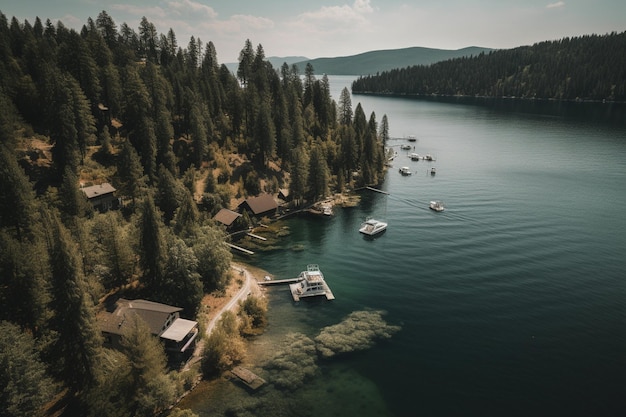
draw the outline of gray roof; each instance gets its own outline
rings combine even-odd
[[[186,319],[178,318],[161,334],[161,338],[171,340],[178,342],[182,340],[199,324],[195,321],[188,320]]]
[[[90,199],[104,195],[114,193],[116,190],[111,184],[107,183],[103,183],[103,184],[85,187],[82,188],[83,193],[84,192],[88,199]]]
[[[136,314],[144,320],[148,325],[152,334],[159,335],[165,330],[168,318],[172,314],[181,311],[182,308],[167,305],[150,301],[138,299],[134,300],[119,299],[116,304],[116,308],[114,312],[102,316],[100,325],[103,331],[115,334],[122,334],[127,323],[127,318],[129,314]]]

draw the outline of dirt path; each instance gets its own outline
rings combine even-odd
[[[262,292],[257,283],[266,275],[265,271],[242,264],[234,263],[230,266],[234,270],[230,286],[225,290],[225,296],[219,297],[212,295],[206,295],[202,302],[203,306],[209,306],[208,320],[206,324],[205,335],[209,336],[222,316],[227,311],[232,311],[238,306],[240,301],[252,294],[256,296],[262,296]],[[196,347],[191,359],[187,363],[184,368],[185,371],[192,365],[201,360],[204,347],[204,337],[197,342]],[[238,283],[242,281],[241,287]]]

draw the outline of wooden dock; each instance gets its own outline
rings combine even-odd
[[[230,243],[226,242],[227,245],[232,248],[240,251],[247,254],[252,255],[254,254],[254,252],[247,249],[243,248],[239,246],[234,245]]]
[[[246,368],[241,366],[237,366],[231,370],[231,373],[247,386],[253,390],[256,390],[266,383],[266,381]]]
[[[256,282],[260,285],[268,286],[272,285],[289,284],[298,282],[302,280],[304,278],[298,277],[294,278],[292,278],[276,280],[262,281],[258,281]]]
[[[369,189],[368,190],[384,194],[389,195],[389,193],[385,191],[375,188],[368,186],[366,186],[365,189]]]
[[[251,233],[247,233],[248,236],[264,241],[268,240],[267,239],[267,238]]]

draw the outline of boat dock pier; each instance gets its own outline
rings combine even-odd
[[[226,242],[226,246],[227,245],[233,249],[239,250],[240,251],[249,255],[253,255],[254,253],[254,252],[236,245]]]
[[[297,278],[292,278],[276,280],[260,281],[256,282],[260,285],[268,286],[272,285],[289,284],[298,282],[303,280],[303,278],[301,277],[295,277]]]
[[[246,368],[241,366],[237,366],[231,370],[231,373],[247,386],[253,390],[256,390],[266,383],[266,381]]]

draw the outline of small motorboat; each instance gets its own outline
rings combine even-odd
[[[403,150],[409,150],[411,149],[411,145],[405,144],[404,144],[399,147]]]
[[[436,169],[435,167],[431,167],[430,173],[431,175],[435,175],[436,173]]]
[[[435,211],[440,212],[444,211],[444,207],[443,202],[439,201],[430,201],[429,207],[430,209]]]
[[[401,167],[399,170],[399,172],[403,175],[407,176],[412,174],[409,168],[409,167],[404,166],[406,167]]]
[[[415,161],[419,161],[420,159],[420,155],[416,153],[412,153],[408,155],[411,160]]]
[[[369,236],[373,236],[378,234],[386,230],[388,223],[384,222],[373,219],[368,219],[360,226],[359,232]]]

